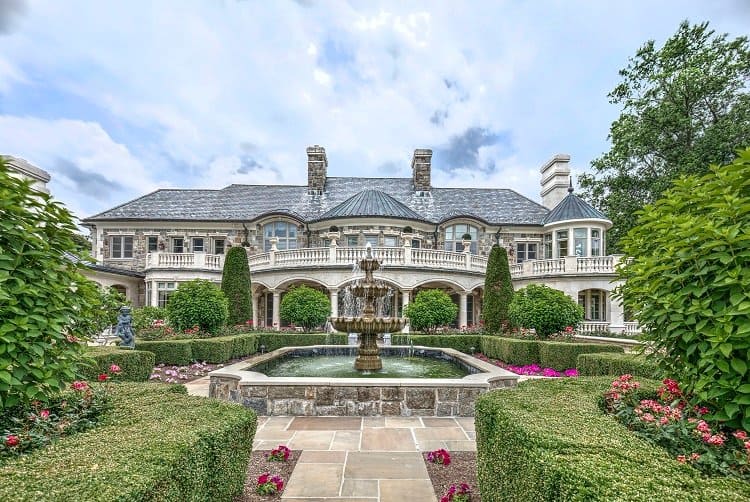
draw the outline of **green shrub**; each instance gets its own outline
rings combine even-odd
[[[56,444],[0,466],[0,499],[9,501],[68,500],[169,501],[230,500],[242,492],[257,422],[256,416],[249,409],[220,401],[184,395],[185,387],[143,383],[112,385],[113,408],[105,419],[105,423],[88,432],[61,439]]]
[[[552,334],[564,331],[567,326],[574,327],[583,320],[583,309],[563,292],[543,285],[531,284],[515,292],[509,308],[509,314],[510,320],[513,325],[525,328],[534,328],[539,338],[547,338]]]
[[[72,214],[48,195],[33,189],[30,181],[24,181],[10,175],[4,161],[0,157],[0,349],[0,410],[35,400],[44,400],[57,394],[75,379],[76,365],[83,361],[84,346],[75,340],[74,336],[85,338],[91,334],[91,321],[100,292],[97,286],[80,275],[80,262],[84,257],[74,239],[76,227]]]
[[[302,285],[291,289],[286,293],[282,299],[279,312],[282,320],[302,327],[306,330],[311,330],[325,323],[331,311],[331,305],[328,296],[320,291]]]
[[[136,340],[136,350],[141,350],[150,352],[155,355],[155,364],[179,365],[180,366],[190,364],[194,359],[192,353],[192,340],[154,341],[140,341]]]
[[[562,371],[563,370],[576,367],[579,354],[585,354],[606,352],[611,353],[624,353],[624,348],[618,345],[610,344],[586,343],[560,342],[542,341],[539,348],[540,365],[544,367],[548,367]]]
[[[498,359],[508,364],[516,365],[520,366],[540,363],[540,342],[537,340],[525,340],[506,337],[490,336],[484,336],[481,340],[481,347],[482,353],[491,358]]]
[[[88,355],[92,357],[93,361],[91,365],[82,367],[80,375],[83,379],[96,380],[98,375],[107,371],[112,364],[115,364],[121,368],[121,372],[117,379],[119,381],[147,381],[155,365],[155,357],[152,352],[137,350],[121,349],[113,347],[102,347],[100,348],[89,348]]]
[[[619,275],[626,283],[617,291],[626,309],[634,313],[644,331],[643,338],[654,346],[653,356],[665,373],[678,379],[687,395],[694,394],[693,404],[703,404],[716,411],[712,417],[730,426],[750,430],[750,372],[747,367],[750,346],[750,259],[750,149],[745,149],[733,163],[726,166],[711,166],[708,175],[681,178],[655,203],[647,206],[640,212],[637,224],[621,242],[625,253],[634,257],[619,268]]]
[[[133,327],[137,336],[140,336],[141,331],[152,327],[155,320],[165,320],[167,317],[166,309],[160,307],[146,306],[132,309]]]
[[[410,340],[414,346],[438,347],[451,348],[466,353],[470,353],[479,351],[481,347],[481,335],[463,335],[459,334],[451,335],[422,335],[416,334],[412,335],[402,334],[393,334],[391,340],[392,345],[409,345]]]
[[[348,335],[344,333],[335,333],[331,334],[319,333],[284,333],[268,332],[259,334],[259,346],[265,346],[264,351],[269,352],[283,347],[292,346],[304,346],[329,344],[340,345],[346,345],[348,342]]]
[[[231,338],[222,338],[196,339],[192,340],[191,344],[192,360],[211,363],[223,363],[231,359],[234,347],[234,340]]]
[[[571,500],[641,501],[662,500],[698,501],[711,500],[742,501],[750,499],[750,483],[730,478],[703,478],[697,469],[679,463],[661,448],[639,438],[598,408],[598,399],[607,390],[612,378],[581,378],[560,380],[550,379],[522,382],[516,390],[492,391],[477,399],[475,420],[477,432],[477,472],[482,499],[488,502],[529,500],[548,501]],[[656,383],[641,382],[647,387]]]
[[[508,328],[509,320],[509,308],[513,295],[513,291],[507,253],[506,249],[498,245],[493,245],[488,260],[486,272],[482,314],[485,329],[491,333],[496,333]]]
[[[198,326],[201,330],[215,333],[225,324],[228,313],[227,300],[222,291],[211,282],[206,280],[197,279],[181,283],[178,288],[170,297],[167,304],[167,312],[170,323],[176,330],[180,331]]]
[[[429,289],[420,291],[412,302],[408,304],[403,315],[408,318],[411,329],[419,331],[425,331],[432,334],[438,328],[442,326],[448,325],[454,321],[458,312],[458,306],[454,304],[449,295],[441,290],[433,289]]]
[[[617,376],[625,374],[630,374],[638,377],[645,378],[658,379],[662,378],[662,373],[657,364],[641,355],[631,354],[603,353],[597,354],[582,354],[578,356],[576,368],[577,367],[581,376],[593,376],[608,375]]]
[[[222,277],[221,288],[228,301],[228,324],[233,325],[243,324],[252,319],[251,286],[251,281],[246,249],[236,246],[229,249],[225,257]]]
[[[259,341],[259,336],[256,334],[251,334],[240,334],[232,336],[231,339],[233,341],[231,358],[239,358],[254,354],[258,351]]]

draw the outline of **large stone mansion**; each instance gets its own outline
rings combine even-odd
[[[415,149],[411,164],[411,178],[328,177],[326,150],[318,145],[307,148],[308,185],[231,185],[219,190],[161,189],[83,220],[90,233],[95,264],[88,275],[104,286],[112,286],[124,293],[135,305],[163,306],[181,282],[197,278],[220,282],[224,255],[230,246],[242,246],[247,250],[252,278],[253,319],[255,326],[279,328],[283,325],[278,315],[281,296],[291,287],[304,283],[330,294],[334,316],[344,309],[346,286],[356,277],[352,267],[364,254],[368,243],[383,264],[376,276],[394,287],[390,312],[398,315],[420,289],[439,288],[450,293],[460,308],[456,327],[469,327],[479,322],[487,256],[493,244],[503,245],[508,251],[514,288],[537,282],[564,291],[586,309],[582,332],[638,330],[635,323],[625,322],[621,305],[611,298],[619,256],[606,255],[606,234],[612,223],[601,213],[574,194],[570,182],[569,155],[556,155],[541,167],[541,205],[509,189],[463,188],[439,188],[431,185],[431,149]]]

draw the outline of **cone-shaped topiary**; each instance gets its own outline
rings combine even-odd
[[[246,250],[241,247],[233,247],[228,250],[225,260],[222,277],[221,288],[229,302],[229,315],[227,321],[229,325],[245,324],[247,321],[252,319],[251,286],[251,281]]]
[[[509,306],[513,296],[513,290],[510,273],[507,252],[504,248],[498,245],[494,245],[490,253],[487,266],[483,299],[483,317],[485,329],[492,333],[497,333],[507,329],[509,322]]]

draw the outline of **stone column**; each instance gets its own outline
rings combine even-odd
[[[158,307],[158,298],[157,281],[151,281],[151,306],[156,307]]]
[[[280,296],[281,292],[278,290],[272,290],[273,300],[273,310],[272,314],[273,328],[274,330],[279,331],[281,326],[280,325],[280,317],[279,313],[280,305]]]
[[[331,317],[338,317],[338,289],[330,289],[329,292],[330,296],[331,308]]]
[[[406,312],[406,307],[407,307],[409,303],[411,290],[401,290],[402,298],[402,308],[404,316],[405,316]],[[407,324],[403,329],[403,333],[409,333],[411,327]]]
[[[258,303],[259,295],[255,294],[251,292],[251,298],[252,318],[253,328],[258,329]]]
[[[467,292],[459,292],[459,329],[464,329],[467,325]]]
[[[621,302],[617,299],[613,299],[611,296],[611,291],[606,291],[607,318],[610,323],[609,330],[613,332],[621,332],[625,330],[624,317],[624,310]]]

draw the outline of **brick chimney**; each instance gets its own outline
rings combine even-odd
[[[429,192],[431,189],[431,162],[432,150],[428,149],[415,149],[411,163],[412,171],[413,187],[415,192]]]
[[[568,193],[571,172],[569,164],[570,160],[570,156],[566,154],[557,154],[540,168],[541,176],[541,191],[542,205],[550,209],[556,207]]]
[[[306,149],[308,159],[307,163],[308,169],[308,194],[315,195],[320,195],[324,192],[327,174],[327,168],[328,164],[325,149],[317,144]]]

